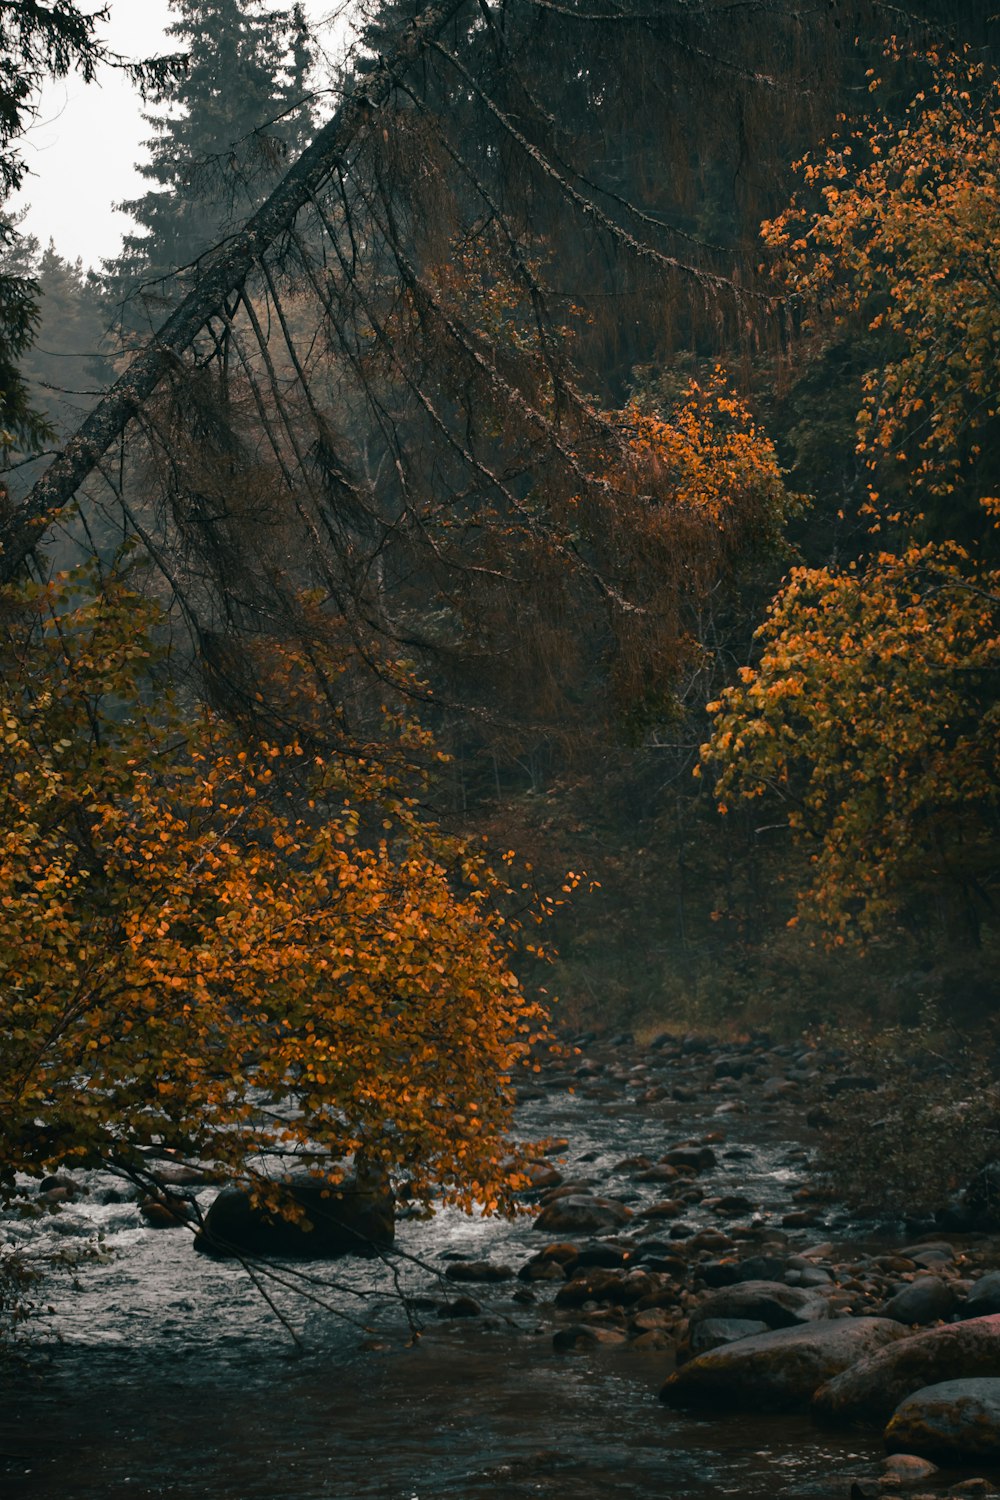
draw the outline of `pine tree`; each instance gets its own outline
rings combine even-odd
[[[307,141],[313,124],[306,79],[312,65],[312,50],[301,4],[273,13],[259,0],[170,0],[178,16],[167,32],[189,59],[185,75],[168,81],[152,98],[161,110],[143,116],[155,131],[148,143],[152,159],[139,169],[152,186],[141,198],[120,205],[138,223],[137,231],[125,237],[121,256],[105,265],[108,288],[119,300],[131,302],[124,321],[134,325],[153,320],[185,290],[197,259],[243,221],[272,188],[288,161]],[[144,308],[140,313],[134,294],[141,289]]]
[[[97,25],[107,17],[103,10],[88,14],[71,0],[44,4],[0,3],[0,458],[6,459],[11,451],[35,451],[55,435],[41,412],[34,408],[21,365],[36,336],[40,316],[38,288],[28,265],[38,247],[24,244],[16,220],[3,210],[3,201],[23,183],[28,170],[19,143],[37,112],[39,90],[48,78],[62,78],[75,70],[87,83],[94,80],[99,65],[109,65],[125,72],[146,94],[163,84],[175,67],[175,59],[153,59],[133,64],[111,52],[98,34]],[[0,505],[7,491],[0,485]]]

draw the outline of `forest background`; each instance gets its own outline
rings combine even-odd
[[[292,1080],[331,1144],[423,1164],[416,1187],[506,1202],[500,1143],[509,1122],[508,1070],[542,1024],[530,994],[556,992],[560,1029],[888,1027],[940,1012],[972,1029],[990,1024],[997,997],[997,357],[1000,332],[997,22],[978,3],[688,3],[380,5],[359,16],[359,42],[343,76],[322,79],[301,10],[275,17],[250,0],[174,0],[179,63],[146,70],[152,154],[121,255],[89,275],[7,223],[2,278],[6,600],[4,958],[16,1067],[12,1121],[48,1116],[46,1151],[11,1127],[6,1169],[56,1162],[67,1147],[104,1154],[175,1132],[186,1150],[244,1163],[250,1129],[218,1082],[244,1071],[279,1097]],[[7,18],[0,42],[29,85],[6,114],[7,186],[16,181],[19,119],[41,74],[90,64],[95,36],[85,23],[30,56]],[[88,1117],[78,1090],[82,1047],[109,1093],[116,1101]],[[330,139],[322,168],[280,212],[272,208],[317,141]],[[48,458],[93,407],[91,435],[37,483]],[[252,244],[239,229],[256,212],[272,216]],[[138,385],[139,349],[154,350],[155,376]],[[183,338],[154,333],[170,316],[189,317]]]

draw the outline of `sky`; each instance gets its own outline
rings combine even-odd
[[[134,89],[118,71],[106,68],[92,85],[86,85],[76,76],[48,85],[40,101],[38,119],[21,144],[30,175],[12,206],[15,210],[28,206],[23,231],[36,235],[44,246],[51,237],[60,255],[74,262],[80,256],[85,266],[98,267],[102,259],[114,257],[130,224],[126,215],[116,211],[113,204],[140,196],[148,186],[135,167],[145,155],[141,145],[151,132],[141,117],[143,106]],[[168,0],[110,0],[110,18],[100,33],[111,49],[129,57],[144,57],[176,49],[164,32],[172,17]],[[306,0],[305,11],[315,22],[329,17],[333,0]],[[99,10],[98,0],[79,0],[85,13]]]

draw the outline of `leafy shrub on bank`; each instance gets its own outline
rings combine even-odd
[[[976,1044],[943,1027],[930,1012],[916,1027],[894,1027],[845,1045],[836,1069],[826,1075],[822,1111],[825,1134],[820,1163],[834,1193],[854,1208],[877,1217],[898,1216],[916,1218],[947,1209],[1000,1154],[1000,1082],[995,1064],[995,1037],[984,1047],[982,1032]]]

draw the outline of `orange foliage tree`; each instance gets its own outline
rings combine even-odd
[[[789,825],[809,849],[812,876],[799,908],[838,935],[879,933],[903,915],[922,922],[936,909],[953,936],[978,941],[981,920],[992,912],[1000,868],[1000,761],[996,686],[1000,651],[1000,575],[995,566],[998,532],[990,433],[1000,397],[996,352],[1000,331],[1000,289],[995,262],[1000,203],[1000,81],[975,62],[929,55],[927,84],[897,119],[884,114],[835,138],[817,158],[802,164],[807,186],[804,198],[764,228],[785,287],[805,299],[810,319],[864,312],[889,335],[887,364],[866,378],[857,441],[873,472],[888,463],[913,501],[906,514],[888,515],[871,480],[872,532],[890,523],[902,532],[899,545],[840,568],[796,569],[785,581],[760,632],[761,658],[713,705],[714,732],[701,757],[717,771],[720,800],[775,793],[787,804]]]
[[[1000,214],[1000,81],[989,67],[966,54],[945,57],[933,52],[909,61],[924,66],[927,80],[900,116],[891,106],[833,137],[824,149],[798,163],[805,189],[779,217],[763,226],[764,239],[775,255],[775,273],[809,320],[822,322],[832,311],[837,320],[861,313],[887,336],[885,363],[867,373],[858,420],[858,446],[872,468],[905,466],[906,483],[925,495],[975,491],[981,496],[995,483],[995,468],[982,486],[988,434],[996,422],[1000,390],[996,352],[1000,333],[1000,274],[995,260]],[[888,91],[887,81],[872,76],[872,94]],[[886,60],[890,72],[901,51],[891,47]]]
[[[508,1210],[519,1179],[508,1157],[513,1068],[525,1060],[542,1020],[510,969],[508,929],[497,909],[505,884],[474,849],[428,825],[385,757],[307,753],[300,743],[242,739],[208,710],[179,703],[162,670],[163,616],[118,578],[106,578],[85,597],[64,582],[11,601],[0,701],[0,1158],[6,1190],[19,1170],[36,1174],[62,1163],[105,1161],[136,1170],[150,1147],[167,1148],[262,1183],[274,1171],[275,1155],[326,1172],[352,1150],[388,1170],[404,1165],[415,1196]]]
[[[950,925],[975,937],[1000,880],[1000,716],[995,691],[1000,654],[1000,572],[980,567],[956,544],[912,545],[900,555],[880,553],[859,570],[795,569],[774,602],[759,635],[763,644],[760,661],[708,708],[715,716],[713,736],[702,752],[704,762],[719,769],[717,792],[724,808],[733,797],[756,798],[772,792],[787,805],[788,826],[810,846],[810,880],[799,909],[837,934],[877,934],[920,899],[947,906]]]

